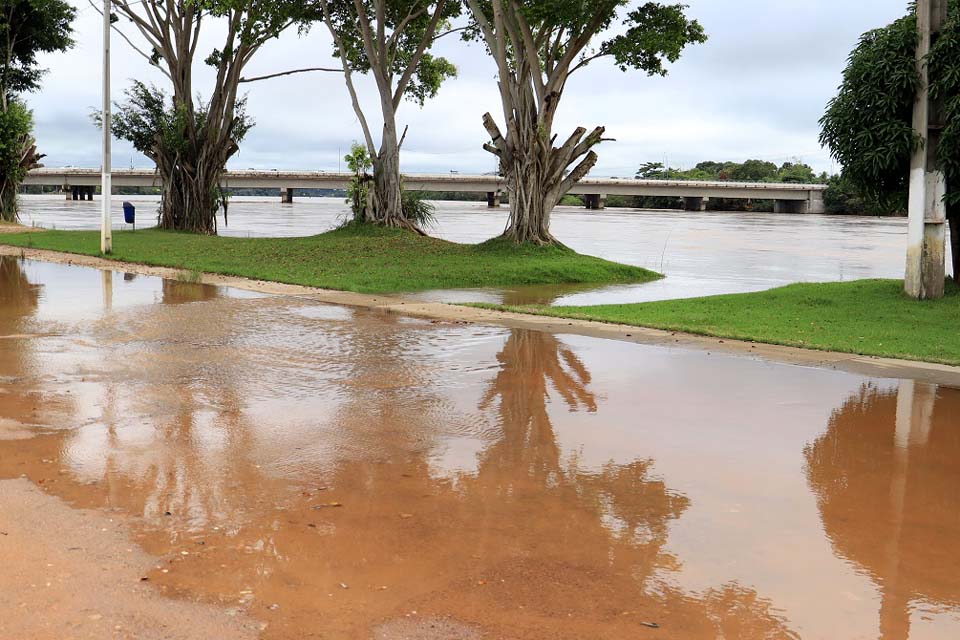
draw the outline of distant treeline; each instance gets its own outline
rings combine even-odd
[[[864,197],[845,176],[823,172],[818,175],[807,163],[787,162],[780,165],[767,161],[752,159],[742,163],[730,162],[704,161],[687,170],[665,167],[663,163],[645,163],[636,174],[636,179],[790,183],[803,184],[827,184],[829,188],[824,195],[826,211],[832,214],[877,215],[903,215],[903,211]],[[652,197],[620,198],[608,198],[607,207],[624,206],[642,208],[683,208],[682,200],[666,197]],[[707,203],[707,209],[733,211],[743,210],[762,211],[773,211],[773,201],[757,200],[733,200],[714,198]]]

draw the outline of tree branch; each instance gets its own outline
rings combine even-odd
[[[249,78],[241,78],[238,83],[249,83],[281,77],[310,72],[319,72],[344,73],[343,69],[328,68],[320,67],[313,68],[306,68],[287,71]]]

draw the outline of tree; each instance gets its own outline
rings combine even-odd
[[[736,181],[745,182],[759,182],[770,181],[776,178],[778,171],[778,167],[774,163],[760,160],[748,159],[743,164],[735,165],[730,174],[732,179]]]
[[[303,0],[113,0],[114,9],[132,25],[131,36],[118,28],[122,37],[166,76],[173,90],[170,97],[161,89],[137,81],[127,93],[129,101],[119,108],[114,127],[115,135],[130,142],[156,164],[161,184],[160,228],[214,235],[217,230],[216,213],[226,202],[220,183],[228,161],[239,149],[239,143],[253,124],[244,111],[245,99],[238,94],[241,83],[267,78],[244,79],[243,71],[264,45],[292,25],[304,19],[306,12]],[[217,71],[208,101],[196,97],[193,79],[194,65],[201,38],[202,26],[214,20],[219,22],[224,34],[221,46],[211,51],[204,61]],[[134,37],[146,43],[135,44]]]
[[[915,59],[918,38],[916,17],[914,12],[889,25],[864,34],[850,56],[838,94],[830,103],[821,121],[821,141],[842,165],[844,179],[857,188],[865,199],[880,201],[886,209],[903,208],[907,197],[911,155],[919,141],[912,127],[912,114],[919,81]],[[928,60],[931,92],[945,98],[947,124],[941,134],[940,161],[948,180],[947,213],[952,238],[954,275],[960,281],[960,0],[949,0],[950,16],[943,32],[934,45]]]
[[[5,109],[0,110],[0,222],[16,222],[18,218],[17,211],[17,193],[28,171],[39,166],[40,156],[37,152],[32,132],[33,122],[31,113],[18,98],[8,98]]]
[[[578,0],[467,0],[475,24],[471,35],[482,38],[497,67],[506,133],[502,132],[489,112],[482,120],[492,140],[483,147],[500,159],[500,169],[507,181],[511,207],[509,221],[504,236],[518,243],[550,244],[556,242],[549,230],[551,212],[563,196],[596,165],[598,157],[592,149],[604,140],[605,128],[598,127],[588,134],[586,128],[578,128],[559,146],[555,148],[554,119],[570,76],[602,58],[611,58],[622,70],[639,69],[650,75],[666,75],[665,61],[675,62],[687,45],[707,40],[700,23],[686,19],[684,5],[667,5],[651,2],[629,9],[630,0],[599,0],[589,3]],[[595,42],[616,23],[616,32]]]
[[[33,125],[32,115],[21,99],[21,94],[37,90],[45,71],[38,64],[38,54],[66,51],[73,45],[71,24],[76,12],[70,4],[61,0],[0,0],[0,221],[15,222],[17,218],[16,195],[27,172],[38,166],[42,156],[38,154],[32,133]]]
[[[324,21],[334,40],[335,56],[340,59],[354,110],[361,125],[367,150],[373,165],[373,186],[364,221],[390,226],[420,230],[418,222],[410,211],[404,211],[400,167],[400,153],[406,133],[400,136],[397,125],[397,111],[405,98],[422,106],[428,98],[434,97],[445,80],[456,75],[456,68],[445,58],[432,56],[429,51],[438,38],[453,32],[447,25],[462,11],[459,0],[320,0]],[[383,128],[378,146],[353,81],[354,72],[371,74],[377,85]]]

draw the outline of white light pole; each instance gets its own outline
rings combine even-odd
[[[111,198],[112,193],[111,164],[111,127],[112,123],[110,93],[110,47],[111,13],[111,0],[104,0],[103,19],[103,42],[104,46],[103,85],[102,127],[103,137],[102,174],[101,253],[108,254],[112,252]]]

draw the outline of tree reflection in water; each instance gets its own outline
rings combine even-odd
[[[38,374],[39,365],[34,353],[35,336],[31,336],[31,321],[37,310],[42,287],[30,282],[20,261],[14,257],[0,256],[0,424],[0,437],[11,437],[15,432],[19,438],[25,435],[21,425],[28,425],[41,420],[36,409],[42,405],[38,400],[35,386],[31,382],[28,387],[23,383]]]
[[[667,551],[671,523],[685,514],[691,502],[654,473],[654,460],[640,456],[625,464],[586,465],[577,453],[591,445],[588,433],[568,452],[557,435],[576,426],[603,429],[600,405],[585,362],[555,335],[531,331],[510,331],[497,357],[498,369],[485,387],[466,374],[451,385],[443,378],[486,362],[449,362],[437,356],[468,335],[465,329],[413,326],[394,317],[359,314],[322,326],[295,311],[307,303],[272,298],[245,306],[218,300],[183,306],[159,305],[114,318],[108,336],[99,335],[105,354],[100,386],[103,424],[52,440],[43,454],[78,472],[76,483],[66,474],[52,490],[84,504],[105,504],[147,519],[151,549],[183,559],[167,574],[151,574],[152,581],[183,593],[217,599],[254,587],[258,601],[282,604],[272,627],[280,637],[305,637],[305,631],[364,638],[374,624],[416,610],[450,616],[506,637],[571,638],[646,637],[641,621],[654,620],[679,638],[795,639],[776,607],[749,587],[730,582],[702,593],[688,593],[671,583],[671,573],[683,563]],[[450,472],[433,466],[433,454],[463,434],[480,435],[483,445],[470,471]],[[314,438],[317,447],[297,454],[297,476],[275,473],[276,455],[303,436]],[[178,284],[164,286],[165,303],[201,299]]]
[[[951,609],[956,617],[960,611],[960,564],[956,551],[960,535],[960,416],[960,391],[903,380],[895,390],[866,385],[833,414],[826,432],[805,450],[808,480],[815,493],[823,525],[837,555],[847,559],[867,573],[881,591],[880,637],[886,640],[904,640],[911,635],[911,613],[918,610],[931,614]]]

